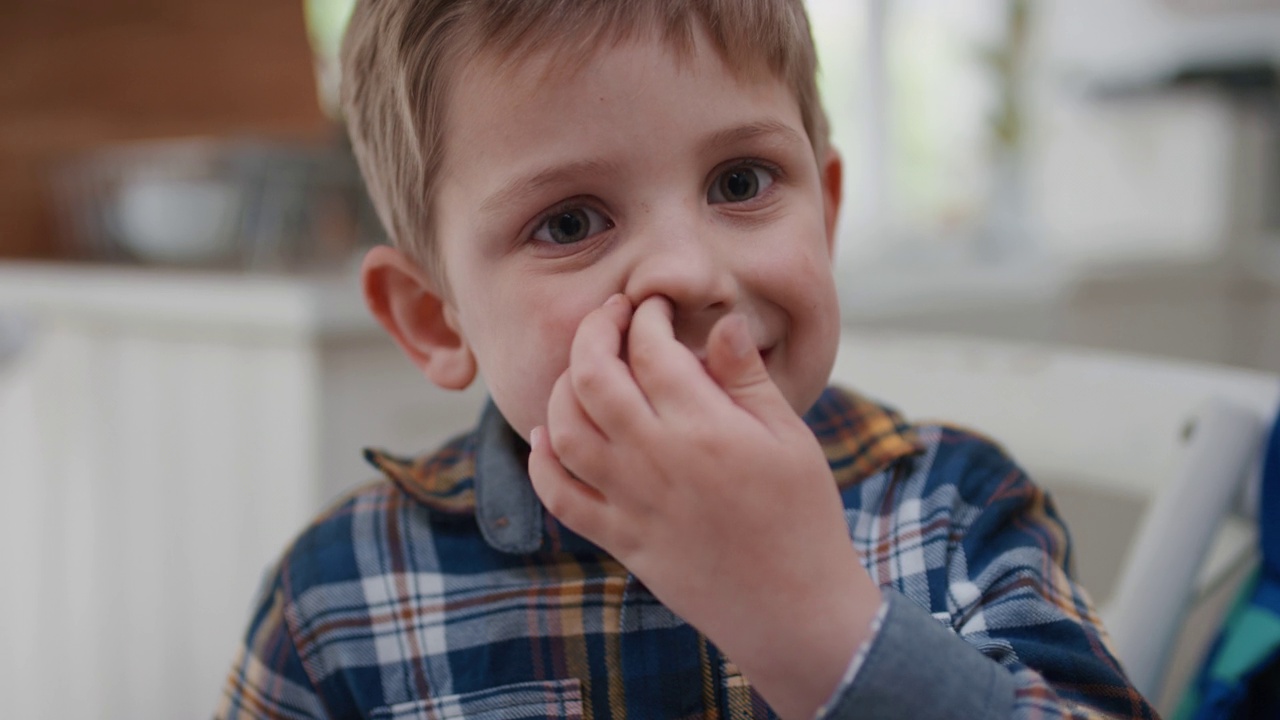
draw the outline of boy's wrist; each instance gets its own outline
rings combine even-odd
[[[857,676],[869,653],[879,633],[885,619],[889,606],[887,598],[883,597],[869,627],[867,634],[848,663],[839,681],[836,686],[815,714],[816,720],[826,720],[830,717],[833,710],[838,707],[841,700]]]
[[[798,602],[788,597],[789,610],[774,613],[765,621],[744,622],[726,632],[715,632],[718,627],[704,630],[729,656],[775,711],[783,718],[811,718],[833,698],[858,654],[865,649],[874,637],[876,618],[884,604],[879,591],[854,556],[852,566],[846,566],[846,572],[833,574],[830,583],[819,593],[812,593]]]

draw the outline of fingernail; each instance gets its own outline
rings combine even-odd
[[[732,324],[727,328],[729,337],[730,348],[736,358],[741,359],[745,358],[755,350],[755,346],[750,334],[745,317],[735,316],[728,321]]]
[[[530,434],[530,445],[533,450],[537,450],[542,445],[544,438],[544,429],[542,426],[538,426],[533,428]]]
[[[606,301],[605,306],[611,308],[622,307],[626,301],[625,296],[619,293],[613,295]]]

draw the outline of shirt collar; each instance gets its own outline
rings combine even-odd
[[[496,550],[513,554],[530,554],[542,548],[547,537],[558,550],[600,550],[546,516],[527,476],[528,446],[508,424],[491,401],[486,406],[475,430],[449,443],[438,452],[414,459],[402,459],[380,450],[366,449],[365,458],[412,498],[443,516],[474,517],[486,542]],[[829,387],[803,418],[819,439],[838,486],[845,488],[869,478],[899,460],[924,450],[915,430],[895,412],[850,392]]]

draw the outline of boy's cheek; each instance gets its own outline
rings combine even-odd
[[[497,331],[504,335],[503,341],[494,345],[499,357],[493,358],[494,377],[485,377],[495,401],[515,430],[527,441],[532,428],[546,423],[546,412],[552,389],[560,376],[568,367],[572,343],[585,311],[580,314],[552,304],[531,304],[525,308],[528,312],[510,315],[512,321]]]

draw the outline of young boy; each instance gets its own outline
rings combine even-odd
[[[370,251],[361,273],[370,310],[427,378],[444,388],[464,388],[481,375],[493,399],[474,431],[417,461],[369,453],[389,480],[361,488],[314,523],[285,554],[257,609],[218,716],[288,718],[790,717],[933,718],[1154,717],[1119,669],[1087,597],[1067,576],[1067,537],[1045,496],[992,445],[954,430],[915,426],[853,394],[826,388],[840,325],[831,267],[842,172],[814,88],[814,53],[801,0],[361,0],[344,47],[344,101],[354,147],[393,246]]]

